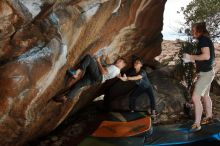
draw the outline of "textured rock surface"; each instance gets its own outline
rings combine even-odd
[[[105,48],[111,63],[119,56],[124,56],[128,57],[133,54],[143,56],[146,60],[150,61],[161,52],[161,33],[163,22],[163,11],[166,0],[124,0],[120,1],[116,0],[71,0],[54,3],[53,1],[37,0],[26,1],[24,0],[4,0],[0,2],[0,101],[0,145],[8,146],[22,145],[29,140],[49,132],[58,126],[66,117],[72,109],[79,108],[89,102],[93,97],[88,90],[86,93],[88,98],[76,97],[72,102],[62,105],[53,102],[52,98],[64,88],[64,81],[66,69],[77,63],[77,61],[87,53],[94,53],[101,48]],[[79,99],[79,106],[76,104]],[[80,104],[82,100],[83,104]]]
[[[212,85],[211,92],[219,96],[220,96],[220,72],[217,72],[215,77],[212,83]]]
[[[216,75],[214,80],[212,84],[212,89],[211,91],[215,94],[219,96],[220,96],[220,46],[219,42],[218,45],[216,42],[215,47],[216,58],[215,61],[215,69]]]

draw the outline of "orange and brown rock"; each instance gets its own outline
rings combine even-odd
[[[143,56],[145,60],[152,61],[154,57],[160,54],[162,37],[161,33],[163,21],[163,11],[166,0],[76,0],[69,0],[64,3],[41,0],[32,0],[28,1],[22,0],[5,0],[0,2],[0,21],[2,25],[0,27],[0,145],[9,146],[23,145],[27,141],[47,133],[51,131],[61,123],[71,111],[79,108],[77,101],[82,99],[78,97],[65,105],[55,103],[52,98],[64,88],[64,80],[66,71],[69,67],[75,65],[87,52],[92,54],[104,47],[111,63],[119,56],[123,56],[128,57],[134,54]],[[83,105],[91,101],[94,90],[91,92],[86,91],[87,98],[83,98]]]

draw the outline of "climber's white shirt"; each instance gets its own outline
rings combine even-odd
[[[107,80],[114,78],[120,74],[120,70],[117,66],[113,65],[111,65],[106,68],[107,70],[107,74],[105,75],[103,75],[102,83],[103,83]]]

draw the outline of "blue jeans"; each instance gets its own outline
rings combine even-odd
[[[70,99],[71,99],[79,93],[82,87],[90,85],[93,85],[97,83],[101,83],[102,79],[102,75],[100,71],[99,70],[98,65],[95,59],[90,56],[91,55],[86,55],[83,59],[79,64],[79,69],[86,73],[85,74],[81,80],[79,80],[76,84],[75,83],[71,89],[71,91],[67,94],[67,98]]]
[[[153,91],[152,86],[150,86],[147,88],[143,88],[139,86],[137,86],[133,92],[131,94],[129,100],[129,106],[130,110],[134,110],[135,106],[136,99],[141,95],[144,93],[148,93],[147,94],[150,99],[150,101],[151,111],[152,111],[156,109],[155,98]]]

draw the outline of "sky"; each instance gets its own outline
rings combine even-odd
[[[177,34],[178,30],[184,22],[184,17],[182,13],[179,14],[176,12],[181,10],[181,7],[184,7],[192,1],[193,0],[167,0],[165,7],[164,16],[164,24],[162,33],[163,33],[165,41],[166,40],[173,40],[178,39],[175,37],[182,37]]]

